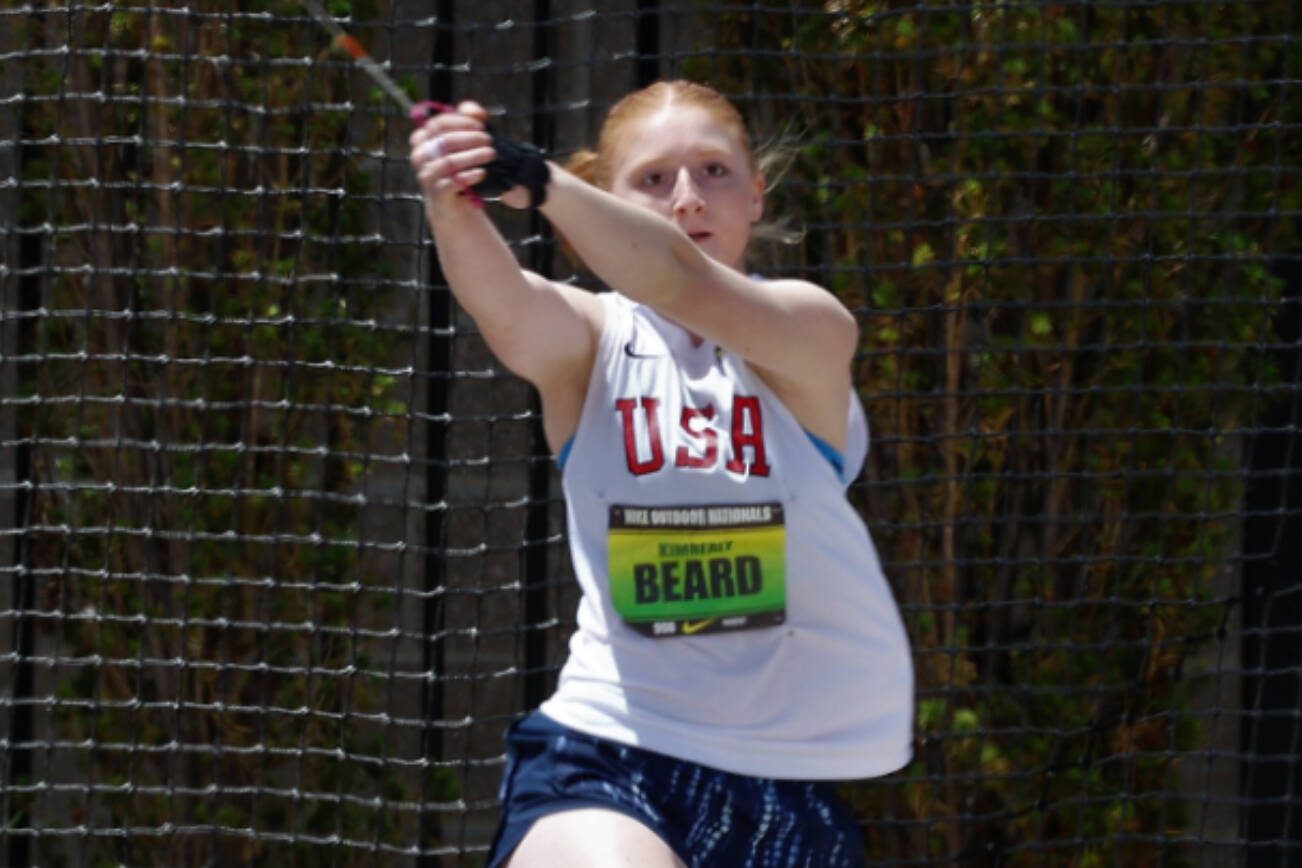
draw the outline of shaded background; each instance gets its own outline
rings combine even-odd
[[[768,210],[805,234],[800,246],[758,246],[755,266],[830,286],[858,316],[864,337],[856,374],[876,435],[867,470],[850,492],[872,529],[913,640],[919,680],[916,760],[898,775],[846,787],[875,861],[897,865],[1290,865],[1302,858],[1302,543],[1299,10],[1290,2],[561,2],[330,2],[329,8],[417,96],[482,99],[505,131],[562,155],[591,141],[610,102],[657,77],[692,76],[728,92],[787,165]],[[504,726],[551,690],[575,609],[557,477],[540,439],[534,394],[496,365],[441,283],[404,152],[408,123],[294,2],[160,3],[40,3],[0,7],[0,845],[4,864],[479,864],[495,818]],[[580,283],[537,218],[503,213],[501,224],[527,266]]]

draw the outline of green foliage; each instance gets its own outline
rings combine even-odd
[[[1217,637],[1226,609],[1214,585],[1232,554],[1241,499],[1238,439],[1278,380],[1267,350],[1280,291],[1266,266],[1299,239],[1277,215],[1298,213],[1296,115],[1285,117],[1289,3],[1032,4],[801,0],[778,12],[760,3],[712,4],[700,54],[676,50],[684,73],[754,97],[743,107],[802,131],[795,167],[771,209],[801,215],[808,234],[795,268],[835,290],[859,314],[864,342],[858,374],[876,436],[864,502],[912,631],[920,686],[916,761],[889,782],[850,788],[875,858],[901,863],[1179,865],[1197,860],[1178,843],[1194,821],[1180,792],[1178,759],[1205,738],[1195,710],[1199,652]],[[407,301],[388,289],[370,177],[360,166],[381,133],[348,97],[345,65],[300,63],[306,52],[298,2],[261,0],[238,4],[124,3],[18,17],[24,46],[57,46],[75,30],[77,51],[25,55],[20,226],[42,231],[41,315],[23,323],[19,434],[34,446],[27,541],[53,700],[40,724],[78,783],[53,797],[38,776],[11,781],[9,828],[39,799],[97,835],[41,838],[41,864],[241,864],[385,861],[369,849],[432,844],[400,805],[456,802],[459,781],[437,765],[385,763],[393,692],[415,688],[383,677],[392,646],[359,637],[358,625],[395,619],[392,566],[366,545],[360,504],[379,442],[401,447],[412,410],[393,334],[370,325]],[[329,0],[331,12],[375,19],[376,2]]]
[[[32,394],[57,399],[31,405],[21,425],[36,442],[34,472],[32,568],[46,578],[38,608],[62,616],[46,638],[62,659],[48,738],[95,746],[78,776],[96,789],[75,807],[81,823],[145,830],[220,825],[237,834],[150,834],[90,839],[81,853],[90,864],[247,864],[273,861],[275,836],[293,836],[308,863],[313,839],[408,847],[420,835],[387,806],[416,799],[456,797],[452,777],[358,760],[386,757],[383,726],[359,723],[391,711],[392,686],[349,626],[388,609],[396,582],[362,536],[360,498],[375,441],[402,444],[410,387],[386,370],[405,363],[391,337],[371,324],[394,309],[368,199],[371,183],[356,157],[379,136],[345,106],[349,79],[335,67],[273,62],[303,56],[303,33],[283,20],[304,13],[298,3],[241,3],[241,15],[186,18],[178,4],[86,9],[77,15],[80,45],[104,47],[25,65],[26,87],[47,98],[30,102],[23,119],[33,146],[24,163],[23,225],[53,225],[45,244],[45,310],[29,345],[43,356],[26,381]],[[58,19],[31,17],[29,45],[58,40]],[[375,16],[374,3],[331,3],[336,12]],[[332,855],[332,864],[352,864],[348,850]]]
[[[742,3],[716,23],[715,43],[681,70],[737,94],[766,94],[758,106],[772,116],[796,119],[805,132],[799,161],[779,206],[803,217],[809,228],[803,267],[859,313],[864,339],[860,382],[875,432],[869,511],[914,638],[920,693],[916,761],[896,782],[855,790],[876,857],[984,864],[1184,864],[1197,858],[1175,842],[1189,822],[1174,762],[1203,738],[1187,682],[1226,611],[1215,584],[1236,552],[1242,474],[1237,439],[1278,377],[1266,352],[1281,288],[1268,271],[1270,259],[1298,242],[1278,213],[1297,213],[1302,195],[1282,168],[1299,153],[1281,126],[1287,4],[946,4],[829,0],[797,4],[808,14],[766,17]],[[735,49],[782,45],[781,59],[755,63]]]

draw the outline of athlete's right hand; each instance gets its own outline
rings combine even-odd
[[[469,190],[485,178],[484,166],[495,158],[491,137],[484,127],[488,117],[486,110],[476,102],[464,101],[453,110],[436,114],[412,133],[409,139],[411,165],[429,205],[431,215],[446,213],[452,207],[471,207],[479,201]]]

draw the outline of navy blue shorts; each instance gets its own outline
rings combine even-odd
[[[550,813],[568,809],[600,807],[625,813],[652,829],[689,866],[768,868],[858,868],[863,865],[861,834],[854,817],[836,795],[836,783],[764,779],[733,774],[576,732],[535,711],[508,729],[508,759],[501,790],[502,818],[490,851],[488,868],[503,866],[535,821]]]

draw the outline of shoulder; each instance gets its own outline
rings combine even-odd
[[[576,361],[590,360],[591,353],[603,329],[607,313],[599,295],[588,289],[565,282],[552,280],[525,269],[523,274],[533,290],[534,302],[526,309],[517,309],[509,319],[515,331],[530,336],[531,343],[537,344],[544,371],[549,361],[565,367]],[[516,371],[532,380],[536,379],[527,371]]]

